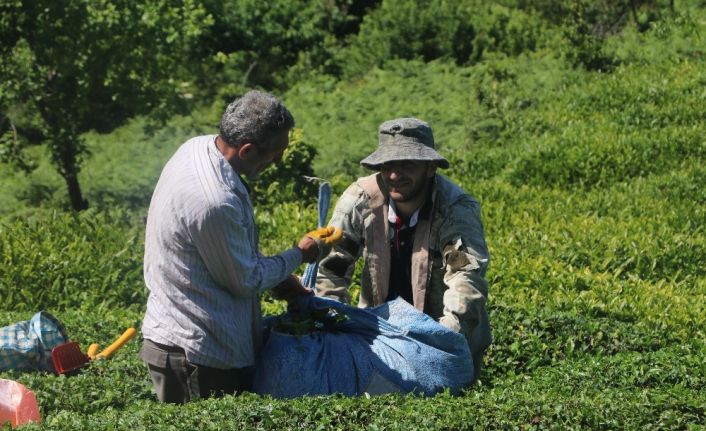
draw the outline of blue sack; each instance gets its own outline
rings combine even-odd
[[[362,309],[343,304],[335,300],[312,296],[301,299],[300,313],[306,314],[320,310],[332,310],[339,318],[331,320],[321,327],[302,335],[292,335],[276,330],[278,323],[292,316],[287,314],[270,319],[265,331],[266,339],[256,369],[254,388],[256,393],[288,398],[306,395],[344,394],[351,395],[394,393],[419,393],[429,396],[447,389],[454,393],[471,383],[474,373],[472,358],[465,337],[446,328],[402,299],[396,299],[374,308]]]
[[[63,326],[56,318],[46,311],[40,311],[33,315],[31,319],[0,328],[0,371],[15,370],[23,371],[28,370],[39,370],[55,372],[51,356],[51,350],[58,345],[68,342],[68,337]]]

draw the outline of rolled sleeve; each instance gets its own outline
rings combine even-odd
[[[444,308],[440,323],[454,330],[470,334],[480,325],[487,326],[487,315],[486,306],[488,291],[488,282],[484,279],[489,261],[489,255],[483,232],[483,228],[480,218],[480,207],[477,202],[470,200],[456,207],[445,224],[446,228],[442,235],[443,253],[443,260],[445,267],[444,282],[448,288],[445,292],[443,298]]]

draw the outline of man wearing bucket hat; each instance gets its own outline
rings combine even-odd
[[[438,168],[449,168],[449,162],[436,151],[431,127],[425,122],[415,118],[399,118],[382,123],[379,128],[379,145],[376,151],[361,161],[361,165],[377,172],[352,183],[339,199],[329,225],[344,229],[345,237],[320,263],[317,281],[317,294],[350,303],[349,287],[357,259],[362,256],[364,260],[359,301],[361,307],[375,306],[400,296],[447,327],[466,336],[473,358],[475,379],[480,375],[483,354],[492,341],[486,305],[488,286],[485,276],[489,255],[484,236],[479,203],[451,181],[436,172]]]

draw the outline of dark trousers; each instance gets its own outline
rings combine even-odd
[[[250,390],[254,371],[253,367],[236,368],[224,370],[191,363],[187,360],[183,348],[162,345],[145,339],[139,355],[147,363],[158,399],[163,402],[174,403],[183,403],[199,398],[216,397]]]

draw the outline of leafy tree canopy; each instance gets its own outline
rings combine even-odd
[[[126,0],[99,0],[88,2],[72,0],[17,0],[0,3],[0,32],[3,42],[0,48],[0,129],[5,158],[26,169],[31,169],[19,149],[28,143],[41,142],[47,144],[52,162],[66,182],[73,209],[82,209],[86,207],[77,178],[86,149],[79,136],[88,130],[108,131],[130,115],[149,113],[164,117],[185,106],[192,97],[193,69],[189,56],[203,31],[212,24],[212,18],[200,4],[192,0],[152,0],[137,2]]]

